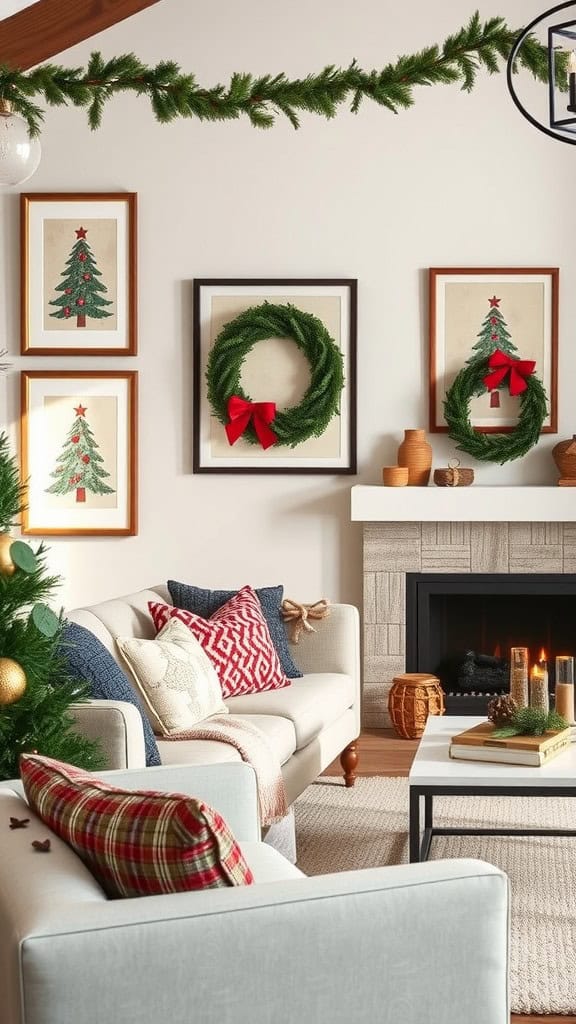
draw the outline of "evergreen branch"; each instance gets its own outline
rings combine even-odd
[[[414,87],[460,82],[462,90],[469,91],[474,87],[479,69],[495,74],[507,60],[521,31],[510,29],[502,17],[494,17],[482,22],[477,11],[465,26],[447,38],[442,46],[432,45],[413,55],[405,55],[380,70],[363,71],[354,60],[346,69],[329,66],[303,79],[289,80],[284,73],[255,77],[248,73],[234,73],[227,88],[220,84],[208,89],[200,88],[192,74],[184,73],[174,61],[163,61],[154,67],[145,66],[132,52],[105,61],[99,52],[92,53],[87,68],[66,68],[60,65],[44,64],[26,73],[0,64],[0,99],[8,100],[15,111],[26,120],[31,137],[41,132],[44,111],[31,99],[41,95],[49,106],[72,105],[87,108],[90,129],[100,127],[105,104],[120,92],[131,92],[148,96],[155,118],[163,124],[180,117],[195,117],[201,120],[232,120],[246,115],[255,127],[269,128],[282,113],[296,129],[299,125],[298,112],[302,111],[332,118],[347,99],[352,112],[357,112],[363,99],[368,98],[395,113],[414,104]],[[548,50],[530,33],[522,43],[514,63],[528,71],[539,81],[548,82]],[[567,90],[567,53],[557,53],[555,65],[556,84],[560,90]]]
[[[9,444],[7,435],[3,433],[0,436],[0,532],[8,532],[13,525],[15,520],[23,508],[25,485],[21,484],[18,468],[15,462],[9,458]]]

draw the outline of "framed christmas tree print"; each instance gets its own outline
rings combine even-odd
[[[23,355],[135,355],[137,351],[136,294],[136,193],[53,194],[29,193],[20,196],[21,262],[21,351]]]
[[[136,535],[137,528],[137,373],[133,371],[22,371],[21,376],[21,442],[22,478],[28,482],[27,506],[23,514],[22,533],[26,535]]]
[[[542,384],[546,406],[540,433],[557,433],[557,370],[559,268],[525,268],[429,268],[429,354],[430,432],[450,432],[444,416],[447,393],[452,408],[457,397],[461,405],[463,375],[477,382],[465,396],[467,403],[460,416],[475,432],[501,434],[515,432],[534,378]]]

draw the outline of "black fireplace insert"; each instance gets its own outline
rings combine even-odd
[[[554,657],[559,654],[576,655],[576,574],[478,574],[408,573],[406,577],[406,672],[431,672],[439,678],[446,694],[446,709],[448,714],[484,714],[491,695],[508,691],[510,647],[528,646],[531,665],[539,660],[544,650],[548,664],[550,688],[554,689]]]

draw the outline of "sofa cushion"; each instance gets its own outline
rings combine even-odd
[[[293,680],[290,691],[281,690],[254,695],[235,696],[225,701],[230,712],[235,715],[267,715],[284,717],[292,721],[296,737],[296,749],[300,750],[313,740],[324,729],[333,723],[348,709],[353,706],[355,698],[354,683],[350,676],[340,673],[308,673],[301,679]]]
[[[177,619],[170,619],[154,640],[118,636],[116,643],[128,666],[141,693],[146,709],[157,732],[167,735],[183,731],[215,714],[228,713],[223,702],[219,679],[213,666],[199,642],[188,628]]]
[[[108,785],[81,770],[48,758],[27,754],[20,757],[20,770],[26,796],[32,809],[54,832],[68,843],[91,871],[109,897],[136,897],[252,883],[253,876],[227,825],[218,813],[199,800],[178,794],[125,790]]]
[[[245,586],[207,620],[193,613],[151,600],[149,608],[157,630],[162,629],[171,618],[176,618],[183,622],[200,642],[217,672],[224,697],[245,693],[252,693],[290,686],[290,681],[283,671],[258,600],[252,588]]]
[[[283,597],[283,585],[272,587],[256,588],[255,590],[268,626],[271,638],[279,658],[283,671],[288,678],[300,678],[302,674],[293,661],[284,622],[281,615],[281,608]],[[167,584],[172,601],[175,606],[194,613],[208,619],[238,591],[231,590],[209,590],[175,581],[169,580]]]
[[[125,701],[134,705],[141,716],[144,735],[146,766],[161,765],[160,756],[152,728],[137,694],[126,675],[100,640],[88,629],[75,622],[67,621],[64,625],[57,653],[64,658],[73,677],[85,680],[89,685],[91,697],[97,699]]]

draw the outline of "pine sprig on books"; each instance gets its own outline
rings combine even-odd
[[[497,729],[491,734],[495,738],[507,738],[518,735],[542,735],[547,731],[557,731],[567,728],[569,724],[566,719],[554,710],[547,712],[537,708],[529,707],[523,707],[514,712],[510,724]]]

